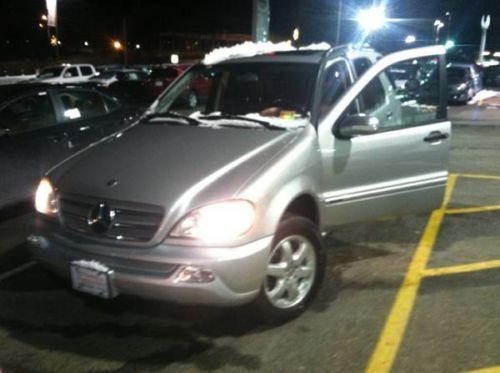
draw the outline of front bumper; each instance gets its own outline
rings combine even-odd
[[[70,277],[70,263],[79,260],[92,260],[103,264],[113,270],[112,285],[115,293],[138,296],[143,298],[164,300],[184,304],[200,304],[220,306],[232,306],[247,303],[254,299],[258,294],[265,277],[267,261],[273,236],[266,237],[241,246],[228,248],[177,246],[161,244],[151,248],[128,248],[91,244],[67,235],[60,231],[39,231],[28,238],[31,252],[36,260],[50,270],[65,277]],[[179,279],[179,274],[188,266],[193,266],[210,271],[214,278],[208,282],[184,282]]]

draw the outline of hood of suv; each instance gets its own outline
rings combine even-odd
[[[202,203],[198,197],[205,189],[210,189],[209,195],[203,197],[207,202],[230,197],[266,162],[286,146],[296,135],[298,131],[278,131],[232,128],[217,129],[170,125],[164,124],[139,124],[92,147],[54,169],[49,176],[61,192],[75,194],[103,199],[143,203],[161,206],[167,211],[184,195],[189,192],[189,199]]]

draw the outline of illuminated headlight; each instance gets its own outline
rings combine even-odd
[[[457,91],[462,91],[466,89],[467,87],[468,86],[464,83],[462,83],[457,87]]]
[[[178,222],[170,234],[171,237],[178,237],[198,239],[208,242],[227,242],[239,238],[250,230],[255,220],[255,210],[253,205],[249,201],[243,200],[230,200],[202,207],[191,212]]]
[[[36,193],[35,202],[35,206],[37,211],[43,214],[49,215],[53,215],[57,214],[58,210],[57,205],[57,200],[55,191],[50,182],[47,178],[43,178],[40,182],[37,189]]]

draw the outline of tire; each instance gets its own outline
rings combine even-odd
[[[195,108],[198,104],[198,98],[196,92],[192,91],[189,91],[186,99],[187,101],[188,107],[191,109]]]
[[[300,315],[308,306],[316,294],[324,276],[325,266],[325,255],[322,240],[317,226],[308,219],[292,215],[286,218],[279,224],[268,259],[267,268],[267,274],[258,296],[252,305],[256,312],[254,313],[260,321],[273,324],[283,323]]]

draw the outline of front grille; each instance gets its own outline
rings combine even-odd
[[[59,200],[59,208],[62,225],[69,230],[91,237],[108,239],[120,241],[137,242],[146,242],[151,240],[158,230],[163,218],[164,213],[162,208],[158,206],[116,201],[112,201],[71,195],[62,195]],[[114,216],[107,230],[102,233],[96,233],[89,223],[89,217],[92,209],[105,202]]]

